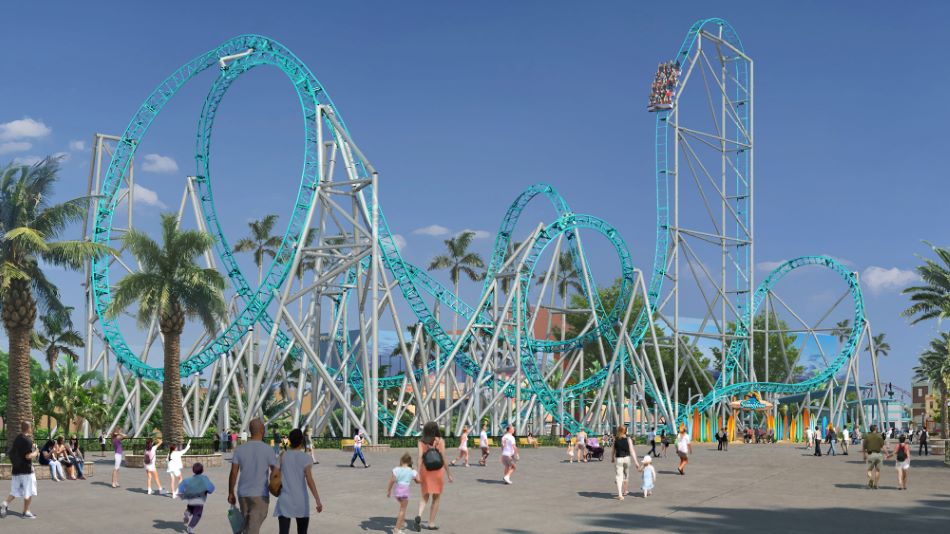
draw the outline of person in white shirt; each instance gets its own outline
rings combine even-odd
[[[184,448],[179,450],[175,444],[170,445],[170,451],[167,460],[167,468],[166,470],[170,477],[170,489],[173,499],[178,499],[178,486],[182,481],[182,474],[183,464],[182,457],[190,448],[190,439]]]
[[[810,449],[812,447],[813,441],[815,434],[815,430],[810,427],[808,427],[806,431],[806,435],[807,443],[806,449]]]
[[[681,475],[685,475],[685,468],[688,462],[688,455],[691,454],[691,448],[690,437],[685,426],[681,428],[681,430],[676,440],[677,454],[680,459],[678,470]]]
[[[845,425],[842,429],[842,439],[840,443],[841,445],[843,455],[848,455],[848,447],[850,439],[850,433],[847,427]]]
[[[354,463],[358,457],[362,463],[364,468],[371,467],[366,461],[364,456],[362,452],[362,445],[365,438],[361,431],[357,431],[354,436],[354,451],[353,455],[351,459],[350,467],[355,467]]]
[[[501,439],[501,445],[502,449],[501,456],[502,463],[504,467],[504,474],[503,479],[506,484],[513,484],[510,478],[516,469],[516,463],[518,452],[516,441],[513,435],[513,426],[508,425],[505,433]]]
[[[147,480],[147,494],[152,495],[152,485],[153,479],[157,486],[159,495],[165,494],[156,467],[157,449],[161,446],[162,442],[161,438],[153,440],[151,437],[146,439],[145,445],[145,449],[143,457],[143,465],[146,472]]]
[[[479,465],[483,466],[487,466],[487,459],[489,455],[489,439],[487,433],[487,425],[482,425],[481,431],[479,435],[479,446],[481,450],[482,455],[479,461]]]

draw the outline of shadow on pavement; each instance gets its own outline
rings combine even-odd
[[[676,533],[749,532],[749,525],[784,525],[771,532],[798,532],[803,525],[812,525],[820,517],[822,532],[848,531],[855,532],[864,530],[877,531],[883,525],[901,525],[901,531],[913,531],[919,528],[926,528],[933,532],[945,531],[947,514],[950,501],[919,500],[918,504],[897,508],[880,506],[888,500],[880,497],[873,500],[865,510],[837,507],[815,508],[787,508],[775,507],[764,509],[738,508],[678,507],[676,516],[661,517],[631,513],[594,514],[578,517],[579,522],[588,530],[578,530],[586,533],[603,531],[597,529],[626,532],[634,528],[654,528]],[[848,488],[854,485],[840,485]]]
[[[172,530],[178,532],[185,532],[185,527],[181,521],[173,521],[161,520],[157,519],[153,521],[153,529],[166,530]]]
[[[604,492],[582,491],[577,493],[581,497],[589,498],[606,499],[616,499],[616,494],[612,493]]]
[[[112,487],[111,483],[108,483],[99,481],[95,481],[90,483],[92,485],[102,486],[110,488]]]
[[[492,484],[505,485],[504,481],[500,480],[490,479],[477,479],[476,481],[483,484]]]
[[[395,524],[395,517],[378,517],[371,517],[362,521],[359,526],[362,530],[368,531],[391,532]],[[407,527],[411,519],[407,517],[406,519]]]

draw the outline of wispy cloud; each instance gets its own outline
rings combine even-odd
[[[483,230],[469,229],[465,229],[456,233],[456,235],[460,235],[467,232],[474,234],[473,237],[475,239],[483,239],[487,238],[491,236],[490,232]]]
[[[85,150],[85,142],[80,140],[71,140],[68,146],[70,151],[80,151]]]
[[[167,206],[160,199],[157,192],[135,183],[133,191],[133,201],[135,204],[139,204],[157,207],[164,210]],[[121,197],[127,190],[127,188],[121,188],[118,193]],[[125,198],[118,204],[123,205],[125,204]]]
[[[23,139],[32,139],[45,137],[51,133],[53,130],[42,122],[25,116],[24,118],[4,123],[0,123],[0,141],[7,141]]]
[[[891,290],[902,289],[911,283],[919,280],[919,276],[913,270],[904,270],[896,267],[888,268],[876,266],[871,266],[863,270],[861,279],[864,284],[872,293],[877,294]]]
[[[141,167],[143,171],[158,173],[173,173],[178,171],[178,166],[174,159],[170,157],[152,153],[154,154],[146,154],[143,158],[144,161]]]
[[[396,245],[400,250],[404,250],[407,246],[407,240],[400,234],[393,234],[392,237]]]
[[[33,147],[32,143],[24,141],[12,141],[8,142],[0,143],[0,154],[5,154],[10,153],[21,152],[29,150]]]
[[[412,233],[421,235],[438,236],[442,236],[450,234],[450,230],[443,226],[436,224],[431,225],[427,226],[413,230]]]
[[[27,165],[31,166],[36,164],[43,160],[42,156],[34,155],[28,155],[14,158],[13,163],[17,165]]]

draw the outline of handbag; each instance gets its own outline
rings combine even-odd
[[[278,463],[278,467],[271,472],[268,485],[268,489],[271,494],[276,497],[280,496],[282,485],[281,467],[282,463],[283,455],[282,453]]]
[[[244,529],[244,517],[240,510],[232,504],[227,513],[232,532],[234,534],[241,534]]]

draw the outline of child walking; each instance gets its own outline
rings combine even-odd
[[[649,455],[645,455],[641,461],[642,467],[642,489],[644,498],[646,498],[653,493],[656,475],[655,469],[652,465],[652,457]]]
[[[468,439],[470,431],[467,425],[463,427],[463,431],[460,437],[459,452],[459,456],[449,464],[455,466],[458,461],[464,460],[464,466],[469,468],[469,462]]]
[[[199,461],[192,465],[192,471],[194,476],[183,481],[179,486],[179,492],[181,499],[185,501],[187,506],[183,518],[183,522],[185,526],[187,534],[193,534],[197,525],[201,518],[207,495],[213,493],[215,488],[211,481],[203,473],[203,466]]]
[[[404,453],[400,461],[400,465],[392,470],[392,475],[387,490],[387,498],[393,497],[393,489],[395,485],[395,498],[399,503],[399,509],[394,530],[394,534],[405,534],[403,527],[405,524],[405,517],[407,508],[410,489],[410,482],[414,481],[419,484],[418,472],[412,469],[412,459],[410,453]]]

